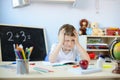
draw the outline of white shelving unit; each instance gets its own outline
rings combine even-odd
[[[100,54],[98,53],[102,54],[101,53],[106,55],[109,54],[109,50],[110,49],[106,48],[103,47],[103,49],[101,48],[97,48],[93,47],[89,48],[87,47],[91,45],[91,46],[95,46],[100,47],[98,46],[105,46],[109,47],[110,43],[117,37],[119,37],[120,39],[120,36],[106,36],[108,35],[104,36],[90,36],[86,35],[82,35],[80,36],[79,37],[79,41],[83,48],[87,50],[86,51],[89,53],[90,52],[95,52],[96,54]],[[89,42],[90,38],[92,40],[93,39],[93,43],[91,43]],[[100,42],[96,43],[94,40],[100,40]]]

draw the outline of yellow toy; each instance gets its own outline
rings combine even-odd
[[[93,22],[92,24],[91,22],[92,34],[92,35],[103,36],[104,34],[103,30],[98,27],[98,23],[97,22]]]

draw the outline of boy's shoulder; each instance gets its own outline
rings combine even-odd
[[[53,50],[58,44],[58,42],[54,43],[53,43],[51,47]]]
[[[53,46],[57,46],[58,44],[58,42],[56,42],[51,45]]]
[[[58,44],[58,42],[54,43],[53,42],[52,46],[57,46]]]

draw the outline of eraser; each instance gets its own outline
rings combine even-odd
[[[104,68],[112,68],[112,65],[108,64],[104,64],[103,67]]]

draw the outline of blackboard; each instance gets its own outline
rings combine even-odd
[[[23,49],[27,48],[25,47],[29,47],[33,46],[34,47],[30,57],[30,61],[39,61],[44,60],[45,57],[47,52],[47,45],[45,36],[45,32],[44,28],[37,28],[25,27],[21,26],[5,25],[0,25],[0,33],[1,49],[1,53],[2,61],[15,61],[16,59],[14,51],[13,44],[19,44],[17,45],[21,44],[23,45]]]

